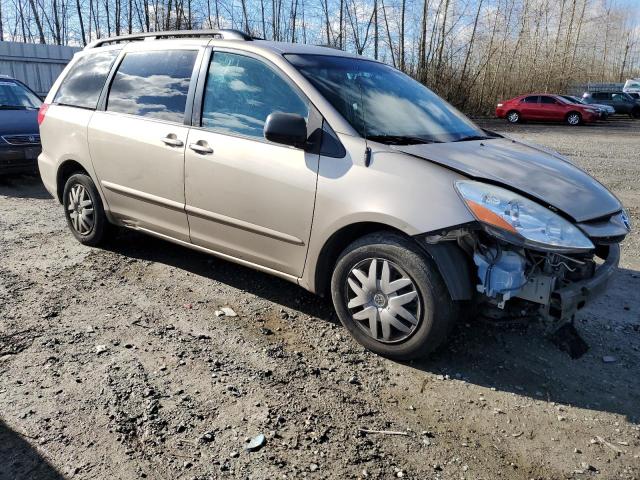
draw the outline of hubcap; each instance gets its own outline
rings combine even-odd
[[[518,121],[519,117],[519,115],[518,114],[514,112],[509,115],[509,120],[514,123]]]
[[[573,125],[579,123],[579,117],[576,115],[572,115],[570,116],[569,117],[569,123]]]
[[[94,210],[92,201],[88,192],[84,186],[80,184],[76,184],[71,187],[68,196],[68,202],[67,207],[71,223],[75,231],[82,235],[88,235],[92,230],[94,226]]]
[[[347,306],[355,323],[366,333],[371,337],[380,342],[389,343],[404,341],[414,333],[419,323],[422,305],[413,280],[398,266],[388,260],[373,258],[361,261],[351,270],[347,278],[346,293]]]

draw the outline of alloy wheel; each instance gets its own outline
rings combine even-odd
[[[352,268],[347,277],[346,294],[347,307],[354,321],[366,334],[378,341],[385,343],[394,343],[403,341],[410,337],[417,329],[421,316],[422,304],[414,281],[399,266],[388,260],[377,258],[370,258],[360,262]]]
[[[511,112],[510,114],[509,112],[508,118],[509,122],[513,123],[517,123],[519,120],[519,114],[516,112]]]
[[[572,114],[568,116],[567,120],[570,125],[578,125],[580,122],[580,116],[577,114]]]
[[[67,208],[72,226],[76,232],[82,235],[88,235],[93,230],[95,222],[94,215],[94,209],[93,202],[86,188],[82,185],[78,183],[71,187],[69,191]]]

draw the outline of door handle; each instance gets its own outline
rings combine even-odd
[[[197,153],[202,154],[209,154],[213,153],[213,149],[206,144],[208,143],[201,141],[198,142],[189,144],[189,148]]]
[[[180,147],[184,145],[183,141],[182,141],[178,139],[177,138],[175,134],[170,134],[163,138],[162,137],[162,142],[169,146],[176,147]]]

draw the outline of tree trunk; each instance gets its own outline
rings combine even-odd
[[[381,2],[383,13],[383,17],[387,34],[388,44],[389,42],[389,48],[392,60],[393,66],[397,67],[396,59],[394,53],[393,43],[391,37],[386,10],[386,8],[384,4],[384,0],[381,0]]]
[[[244,27],[244,31],[250,35],[251,34],[248,21],[247,9],[246,4],[246,0],[241,0],[242,11],[243,15]]]
[[[402,0],[401,5],[400,31],[399,38],[399,68],[401,71],[405,71],[405,24],[406,4],[406,0]]]
[[[482,6],[483,0],[479,0],[471,36],[465,58],[459,81],[458,88],[459,91],[462,90],[462,86],[465,81],[466,73],[470,57],[475,39],[479,18]],[[463,109],[468,99],[469,93],[467,90],[466,95],[463,95],[462,107]]]
[[[43,29],[41,20],[36,7],[35,2],[34,0],[29,0],[30,4],[34,17],[38,31],[39,39],[39,43],[44,44],[46,43],[45,37]]]
[[[296,32],[297,15],[298,1],[299,0],[292,0],[291,16],[292,24],[291,42],[294,43],[296,38],[295,36]]]
[[[450,1],[451,0],[445,0],[444,13],[441,28],[440,34],[439,45],[437,51],[436,75],[436,79],[440,80],[441,76],[442,62],[444,50],[446,26]]]
[[[2,4],[1,0],[0,1],[0,41],[4,41],[4,34],[3,19],[2,8]]]
[[[55,29],[54,34],[55,41],[57,45],[61,45],[61,31],[60,18],[57,0],[53,0],[52,4],[54,20],[54,25]]]
[[[321,0],[322,2],[324,12],[325,20],[326,42],[328,46],[332,45],[331,33],[329,16],[328,7],[328,0]]]
[[[344,0],[340,0],[339,24],[338,45],[340,49],[344,48],[343,40],[344,41],[343,15],[344,7]]]
[[[620,71],[619,77],[619,81],[620,83],[624,82],[624,75],[625,69],[627,62],[628,55],[630,47],[631,37],[631,31],[629,31],[626,44],[624,51],[624,55],[621,68]]]
[[[122,5],[121,0],[115,0],[115,34],[116,36],[120,36],[121,32],[121,13]]]
[[[133,0],[128,0],[128,24],[127,28],[128,34],[132,34],[133,26]]]
[[[374,59],[378,61],[379,51],[379,37],[378,14],[378,0],[374,0],[374,4],[373,8],[374,18],[373,23],[374,21]]]
[[[80,0],[76,0],[76,6],[79,23],[81,38],[83,46],[86,46],[87,43],[86,38],[84,24],[82,12],[80,2]]]
[[[106,19],[107,23],[107,32],[108,36],[111,36],[111,24],[109,10],[109,0],[105,0]],[[99,11],[98,14],[99,16]]]
[[[427,30],[427,21],[429,6],[429,0],[423,0],[423,8],[421,20],[420,34],[419,41],[418,56],[417,77],[423,82],[426,77],[426,52]]]

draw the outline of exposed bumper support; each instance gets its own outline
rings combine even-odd
[[[552,292],[551,297],[551,303],[549,311],[550,315],[559,320],[570,320],[576,311],[584,307],[586,303],[601,294],[606,288],[611,277],[615,271],[619,263],[620,257],[620,248],[618,244],[613,244],[609,246],[609,251],[604,263],[597,268],[593,277],[589,279],[578,281]]]

